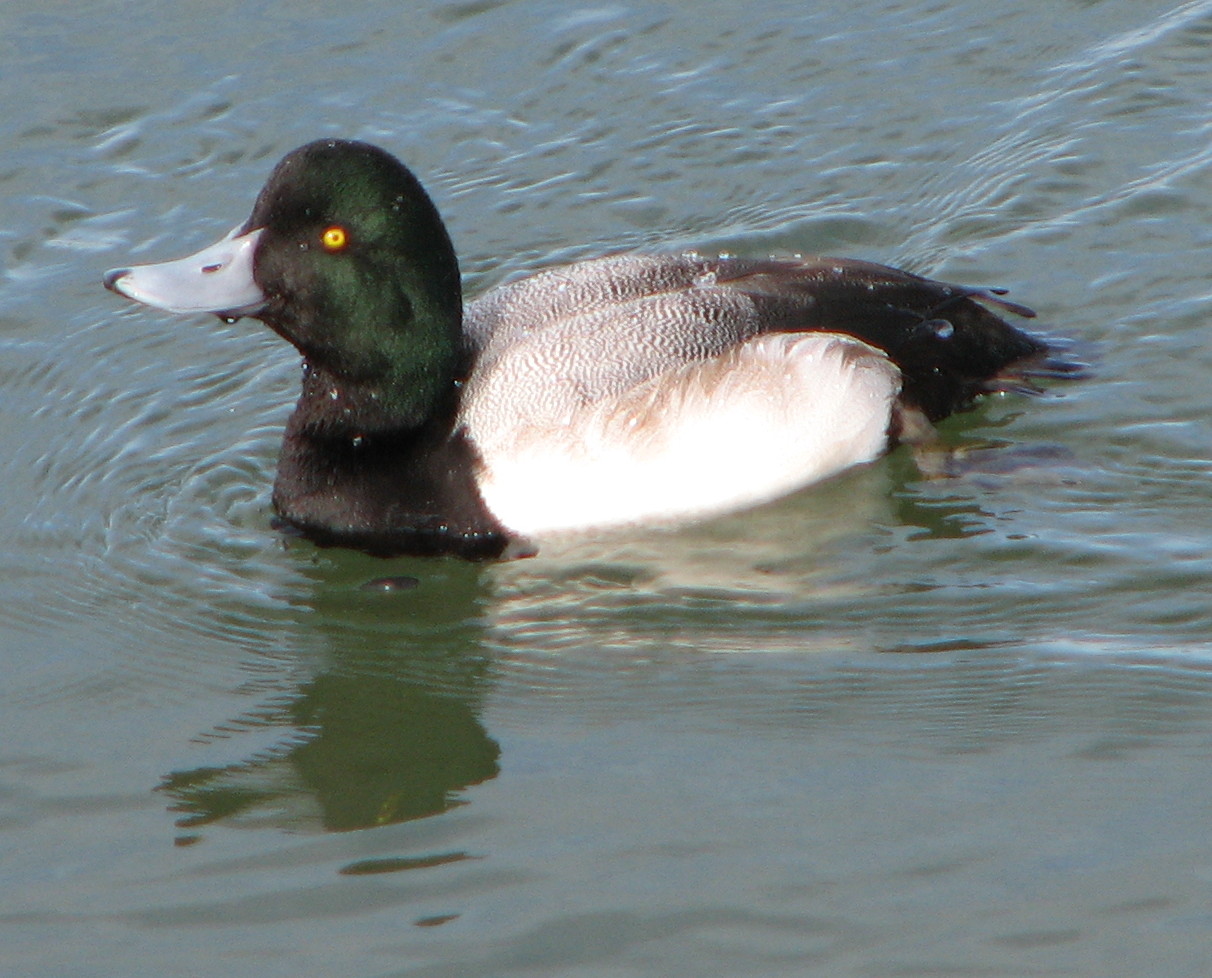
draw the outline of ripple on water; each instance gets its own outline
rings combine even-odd
[[[224,330],[208,322],[167,338],[164,331],[181,326],[118,314],[54,340],[8,343],[2,377],[9,403],[37,405],[8,468],[24,484],[20,497],[35,501],[28,512],[4,514],[12,541],[2,573],[19,583],[17,597],[0,609],[5,625],[30,638],[26,653],[37,656],[36,637],[50,628],[77,631],[82,649],[116,649],[118,658],[95,655],[106,675],[80,679],[120,689],[128,677],[132,696],[141,687],[171,688],[182,659],[203,654],[204,638],[234,648],[284,609],[300,584],[279,558],[280,538],[270,527],[267,497],[280,433],[272,401],[283,396],[294,370],[289,357],[271,359],[254,331]],[[69,370],[59,351],[68,345],[89,370]],[[69,691],[75,679],[47,677],[64,695],[85,696],[86,690]],[[127,635],[140,635],[136,646],[123,641]]]

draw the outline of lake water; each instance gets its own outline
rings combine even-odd
[[[1212,436],[1212,0],[884,0],[585,4],[572,0],[334,4],[52,0],[0,8],[0,667],[0,972],[6,976],[555,976],[930,975],[1205,976],[1212,946]],[[127,304],[99,287],[106,267],[185,254],[242,221],[271,165],[290,148],[325,134],[371,139],[406,159],[430,189],[450,225],[471,292],[552,262],[631,248],[851,254],[970,284],[1000,285],[1041,313],[1034,325],[1090,368],[1040,397],[1003,396],[941,426],[963,463],[957,478],[924,478],[905,451],[766,508],[674,532],[607,535],[503,565],[370,558],[286,541],[270,527],[269,490],[280,431],[299,382],[296,357],[257,323],[171,317]],[[360,586],[383,575],[415,578],[415,587],[378,594]]]

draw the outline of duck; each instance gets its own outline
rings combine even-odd
[[[131,300],[174,313],[256,318],[297,349],[302,359],[301,393],[285,425],[271,499],[278,525],[321,546],[349,547],[379,556],[450,555],[480,560],[524,556],[562,535],[631,526],[675,525],[763,504],[872,461],[987,393],[1017,389],[1049,352],[1046,342],[1006,322],[1003,313],[1031,319],[1033,310],[1005,299],[1003,290],[952,285],[860,259],[624,252],[552,267],[500,285],[465,304],[458,258],[439,211],[412,171],[385,149],[360,141],[321,138],[289,153],[274,167],[247,220],[218,242],[184,259],[111,269],[103,286]]]

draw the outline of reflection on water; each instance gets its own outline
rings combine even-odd
[[[892,517],[889,500],[909,495],[909,485],[894,493],[885,468],[869,467],[806,493],[747,514],[677,531],[634,532],[568,540],[536,559],[484,566],[448,561],[380,561],[342,552],[318,552],[305,542],[289,541],[303,574],[291,592],[292,616],[308,624],[295,658],[315,662],[314,668],[250,708],[197,735],[199,741],[250,741],[247,754],[234,761],[169,771],[158,787],[171,800],[180,846],[197,842],[201,828],[217,822],[339,832],[436,815],[462,803],[464,790],[499,774],[499,747],[480,720],[486,695],[504,677],[508,696],[522,688],[552,692],[561,684],[576,686],[598,669],[626,675],[642,657],[684,646],[689,651],[832,651],[854,647],[853,638],[803,627],[803,594],[812,593],[814,602],[845,605],[870,595],[870,583],[835,572],[839,553],[868,548]],[[944,524],[980,509],[962,501],[937,501],[923,508]],[[548,656],[589,648],[602,659],[587,671],[573,657],[553,671],[540,665]],[[801,546],[788,546],[788,526],[793,525]],[[912,459],[899,463],[912,480]],[[376,864],[358,871],[388,872]],[[391,578],[370,578],[387,568]]]
[[[474,625],[478,596],[473,589],[444,589],[431,572],[415,593],[364,596],[347,585],[309,596],[317,627],[308,639],[313,653],[318,646],[324,666],[318,674],[253,712],[217,725],[217,729],[231,732],[258,727],[280,728],[285,732],[276,744],[236,763],[171,772],[159,786],[173,801],[182,845],[197,840],[193,830],[216,821],[342,831],[385,825],[439,813],[459,804],[462,790],[497,775],[499,748],[478,720],[489,661],[480,653]],[[414,616],[432,610],[435,600],[441,603],[441,619],[418,630]],[[398,620],[414,617],[413,628]]]
[[[297,729],[301,732],[277,750],[255,756],[238,765],[174,772],[165,778],[161,789],[173,798],[178,827],[187,831],[220,819],[235,819],[298,829],[314,818],[326,830],[343,831],[393,823],[439,813],[459,803],[457,795],[464,788],[496,776],[499,749],[477,720],[474,700],[435,696],[424,687],[386,677],[324,674],[300,690],[299,698],[264,720],[268,723]]]

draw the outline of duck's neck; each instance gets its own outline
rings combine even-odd
[[[288,424],[287,436],[323,443],[344,443],[357,446],[371,439],[394,438],[444,423],[451,426],[457,405],[461,371],[443,364],[432,377],[415,370],[412,375],[388,375],[364,381],[353,381],[304,359],[301,394]]]
[[[274,508],[285,521],[319,544],[351,547],[381,555],[449,553],[471,558],[499,556],[512,540],[483,503],[475,480],[480,461],[472,445],[454,428],[458,389],[453,382],[428,418],[418,425],[386,427],[381,398],[376,391],[338,386],[320,370],[308,369],[300,402],[287,424],[273,495]]]

